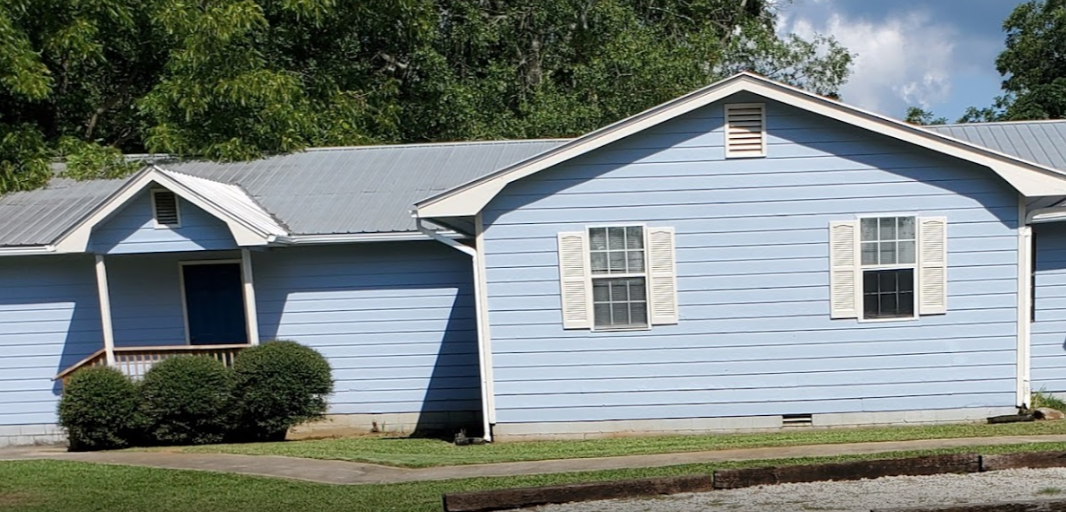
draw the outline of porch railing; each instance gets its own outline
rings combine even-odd
[[[239,351],[251,345],[243,344],[233,344],[229,345],[188,345],[166,346],[124,347],[114,347],[115,367],[126,375],[135,378],[141,378],[155,363],[177,355],[197,355],[210,356],[227,366],[232,366],[234,360]],[[65,385],[73,373],[82,368],[107,365],[106,351],[102,349],[55,375],[54,380],[60,380]]]

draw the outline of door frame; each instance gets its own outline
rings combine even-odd
[[[243,284],[244,267],[241,259],[227,258],[229,259],[213,259],[178,261],[179,284],[183,317],[185,344],[191,346],[191,334],[189,326],[188,308],[185,281],[184,270],[185,266],[236,264],[239,268],[242,279],[241,293],[243,310],[245,317],[245,324],[247,327],[248,321],[247,296]],[[250,340],[251,333],[245,333],[249,338],[245,343],[251,343]]]

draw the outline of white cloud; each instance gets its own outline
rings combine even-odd
[[[837,8],[834,0],[816,0],[805,4],[802,11],[786,8],[782,13],[781,30],[807,38],[817,33],[831,35],[856,56],[852,65],[852,73],[841,92],[844,102],[891,116],[901,117],[907,106],[919,106],[928,110],[949,99],[952,89],[952,68],[955,58],[956,31],[953,26],[935,22],[932,16],[923,8],[892,15],[880,20],[848,17]]]

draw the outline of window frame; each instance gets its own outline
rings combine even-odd
[[[180,203],[180,196],[169,190],[162,188],[155,188],[150,190],[153,224],[153,229],[174,229],[182,227],[182,215]],[[157,202],[157,194],[166,193],[170,194],[174,197],[175,211],[177,222],[173,224],[164,224],[159,222]]]
[[[920,299],[919,295],[921,250],[920,246],[921,234],[920,215],[916,213],[887,213],[883,214],[865,214],[857,216],[857,220],[855,236],[855,256],[859,274],[856,278],[858,301],[856,305],[858,322],[865,323],[899,322],[916,321],[920,316]],[[914,262],[910,264],[898,264],[898,244],[897,248],[897,263],[869,265],[862,263],[862,220],[867,219],[903,218],[908,217],[914,219],[914,235],[915,249]],[[912,275],[913,303],[911,316],[867,318],[865,308],[865,274],[867,270],[873,271],[894,270],[909,270],[913,270]],[[896,241],[900,240],[897,233]]]
[[[586,287],[588,295],[588,307],[590,322],[590,332],[630,332],[651,330],[652,326],[650,291],[649,252],[648,228],[646,223],[611,223],[587,225],[584,228],[587,244],[584,257],[588,269]],[[623,279],[626,278],[643,278],[645,282],[645,293],[646,325],[621,327],[597,326],[595,312],[594,281],[598,279]],[[591,258],[592,251],[592,230],[604,228],[630,228],[637,227],[641,228],[642,236],[644,267],[644,273],[594,274]]]

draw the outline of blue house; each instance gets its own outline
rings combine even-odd
[[[393,431],[479,425],[494,439],[590,437],[631,433],[734,431],[805,425],[830,426],[974,421],[1027,406],[1032,389],[1066,394],[1066,227],[1066,125],[1066,121],[915,127],[749,74],[741,74],[576,139],[330,148],[233,164],[160,160],[128,179],[75,182],[57,178],[44,189],[0,197],[0,445],[60,440],[54,412],[64,378],[86,366],[108,363],[135,377],[166,356],[205,353],[228,363],[243,347],[274,339],[291,339],[320,350],[330,360],[337,383],[328,421],[301,428],[312,433],[338,430]]]

